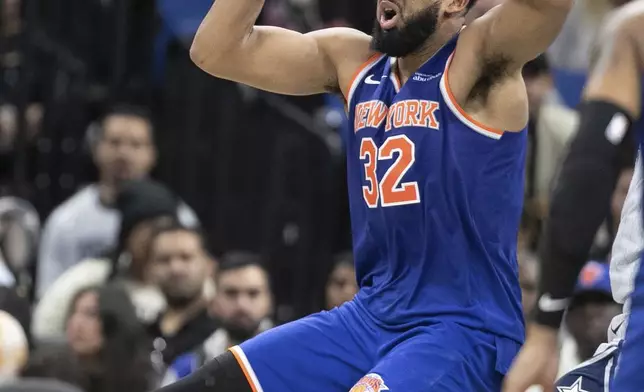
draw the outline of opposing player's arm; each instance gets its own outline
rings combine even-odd
[[[200,68],[215,76],[249,85],[260,89],[284,94],[301,95],[320,93],[328,91],[338,92],[346,88],[355,70],[370,57],[369,36],[356,30],[345,28],[337,28],[322,30],[306,34],[275,27],[254,25],[264,3],[264,0],[217,0],[203,21],[192,44],[191,57]]]
[[[636,149],[633,137],[629,132],[631,123],[641,116],[641,91],[644,51],[642,28],[644,14],[629,6],[620,10],[610,19],[604,32],[591,74],[586,86],[580,113],[580,126],[563,164],[551,201],[551,208],[543,236],[541,252],[542,266],[540,286],[540,300],[536,308],[535,320],[538,324],[556,329],[560,326],[565,308],[565,299],[572,295],[577,277],[586,260],[596,232],[609,213],[610,202],[620,171],[626,166],[633,164]],[[641,11],[644,1],[639,0],[639,7]]]
[[[573,4],[574,0],[506,0],[500,5],[492,9],[482,17],[474,21],[470,27],[470,34],[475,35],[479,42],[476,49],[480,54],[480,58],[484,61],[502,59],[507,72],[520,71],[525,63],[533,59],[546,50],[559,33]]]
[[[600,45],[596,61],[587,84],[580,114],[580,125],[563,165],[552,196],[550,211],[543,234],[540,252],[541,266],[538,301],[533,321],[528,329],[527,340],[504,381],[503,392],[522,392],[537,383],[552,391],[556,374],[551,365],[558,352],[558,332],[568,300],[573,292],[577,277],[586,260],[597,230],[608,214],[610,201],[622,165],[632,163],[635,153],[632,135],[628,135],[629,122],[640,116],[641,77],[644,46],[640,44],[641,21],[632,23],[642,17],[628,6],[611,19]],[[644,5],[644,0],[637,0],[634,4]]]

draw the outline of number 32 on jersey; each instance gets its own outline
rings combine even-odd
[[[415,162],[415,145],[406,135],[398,135],[388,138],[379,149],[372,138],[362,138],[360,146],[360,158],[364,163],[365,178],[368,184],[362,187],[364,199],[369,208],[400,206],[419,203],[420,199],[418,186],[418,182],[402,182],[404,176]],[[379,181],[376,170],[379,162],[395,159],[395,160]]]

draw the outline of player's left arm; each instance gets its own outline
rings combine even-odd
[[[461,32],[452,61],[449,66],[449,87],[453,97],[463,110],[476,120],[493,128],[509,131],[520,131],[525,128],[528,120],[528,103],[521,71],[524,65],[544,51],[556,37],[563,25],[574,0],[506,0],[474,21]]]
[[[478,38],[477,51],[483,61],[495,61],[501,58],[506,74],[512,74],[520,71],[524,64],[535,58],[546,50],[559,33],[575,0],[505,0],[502,4],[492,9],[482,17],[473,22],[469,28]]]

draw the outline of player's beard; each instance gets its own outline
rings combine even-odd
[[[393,28],[389,30],[383,30],[380,25],[378,19],[376,19],[372,35],[371,48],[376,51],[394,57],[403,57],[418,51],[427,40],[433,35],[437,28],[438,21],[439,7],[435,4],[420,12],[404,20],[402,26]]]
[[[170,308],[175,309],[183,309],[193,304],[197,299],[201,298],[202,294],[202,289],[189,291],[181,291],[169,290],[162,287],[161,289],[164,294],[167,303]]]
[[[231,320],[222,320],[222,325],[223,329],[227,332],[230,340],[236,344],[241,343],[253,337],[257,334],[259,330],[260,322],[244,325],[241,323]]]

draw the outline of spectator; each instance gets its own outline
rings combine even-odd
[[[537,256],[528,250],[523,249],[518,252],[519,274],[519,278],[522,294],[522,304],[524,315],[527,319],[532,312],[537,300],[537,285],[539,268]]]
[[[0,368],[0,380],[17,377],[20,371],[27,361],[28,355],[28,344],[26,335],[20,324],[16,319],[6,312],[0,311]]]
[[[54,380],[32,379],[19,379],[17,380],[0,383],[0,392],[84,392],[73,385]]]
[[[19,295],[14,288],[4,287],[0,286],[0,311],[8,313],[10,315],[18,321],[25,333],[28,342],[31,342],[31,338],[30,333],[31,329],[31,320],[32,316],[31,311],[31,305],[25,297]]]
[[[352,253],[346,252],[337,257],[330,275],[327,281],[325,289],[325,309],[329,310],[339,306],[348,301],[352,300],[355,295],[358,291],[358,287],[355,272]]]
[[[72,302],[66,325],[66,333],[68,345],[79,360],[83,373],[84,382],[83,389],[87,392],[145,392],[156,385],[157,379],[153,371],[144,329],[137,318],[134,308],[125,290],[118,286],[113,285],[99,288],[88,288],[78,293]]]
[[[162,185],[150,180],[137,180],[124,185],[118,196],[116,207],[122,216],[121,227],[118,237],[118,246],[108,257],[85,260],[67,271],[47,290],[46,294],[37,305],[34,315],[33,335],[38,339],[55,339],[61,336],[65,316],[60,312],[60,308],[69,304],[75,293],[82,288],[102,284],[110,280],[121,280],[130,294],[140,319],[147,324],[152,323],[165,306],[165,299],[156,286],[151,282],[147,267],[149,242],[155,229],[173,224],[177,218],[177,197]]]
[[[222,257],[216,277],[216,292],[210,311],[221,319],[222,327],[218,329],[205,341],[203,345],[192,352],[184,354],[175,360],[166,374],[163,385],[169,384],[190,374],[206,362],[220,354],[230,347],[240,343],[272,327],[273,324],[269,317],[272,311],[272,296],[270,288],[269,277],[260,256],[247,252],[231,252]]]
[[[554,86],[549,64],[544,54],[526,64],[523,69],[523,74],[528,95],[530,116],[529,129],[532,134],[530,156],[528,162],[528,196],[533,196],[540,200],[547,199],[551,189],[551,183],[555,173],[568,142],[575,132],[578,119],[575,112],[560,105],[551,99],[554,93]]]
[[[596,36],[601,27],[605,17],[616,7],[624,4],[631,0],[582,0],[576,2],[568,17],[566,22],[560,34],[548,50],[549,57],[557,68],[562,68],[570,70],[574,70],[586,73],[596,41]]]
[[[90,135],[93,157],[99,172],[99,182],[81,190],[54,210],[45,225],[39,253],[37,276],[37,296],[40,298],[51,284],[67,269],[84,259],[96,257],[115,246],[119,223],[118,211],[113,208],[118,189],[125,180],[146,178],[156,161],[156,150],[154,145],[153,126],[149,114],[140,108],[125,106],[119,106],[108,112],[103,118],[94,135]],[[179,216],[186,225],[195,225],[197,220],[193,212],[183,204]]]
[[[564,339],[561,352],[560,374],[564,374],[580,363],[591,358],[599,345],[607,341],[607,331],[613,317],[621,313],[621,305],[614,302],[611,291],[609,272],[609,268],[607,264],[594,261],[590,261],[585,265],[580,274],[575,293],[564,321],[571,338]]]
[[[150,256],[151,275],[160,288],[168,305],[166,310],[149,329],[149,333],[152,338],[155,352],[163,364],[169,365],[180,355],[194,349],[205,341],[220,325],[208,312],[205,291],[206,283],[212,280],[214,262],[207,251],[204,238],[198,231],[179,226],[173,226],[159,230],[150,243]]]
[[[32,269],[35,259],[40,232],[40,221],[37,211],[28,201],[13,197],[1,197],[0,202],[0,262],[0,285],[8,287],[15,287],[22,297],[29,297],[32,287]]]
[[[43,345],[39,347],[29,355],[29,358],[21,373],[21,378],[32,379],[44,379],[50,381],[56,380],[62,382],[81,388],[85,386],[82,369],[79,358],[69,349],[65,347]]]
[[[529,236],[530,247],[535,247],[535,238],[540,231],[540,224],[547,211],[549,197],[551,190],[551,184],[570,139],[576,130],[577,114],[573,111],[553,101],[552,97],[555,93],[550,67],[544,54],[523,66],[523,77],[527,88],[530,117],[529,126],[529,147],[526,168],[526,201],[525,205],[526,213],[525,227]]]
[[[84,392],[74,386],[69,384],[54,380],[30,379],[20,379],[4,383],[0,383],[0,392]]]
[[[268,273],[260,256],[249,252],[235,251],[223,256],[215,279],[216,287],[216,294],[210,310],[222,320],[222,329],[216,332],[205,344],[205,349],[208,358],[212,358],[232,346],[240,343],[271,327],[272,323],[270,317],[273,310],[273,300]]]
[[[590,56],[596,37],[597,32],[600,28],[604,18],[611,9],[611,0],[582,0],[575,3],[560,34],[548,50],[549,58],[552,60],[555,67],[578,71],[585,73],[589,65]]]

